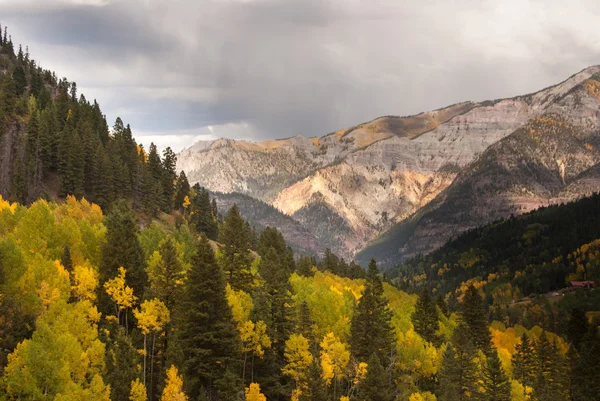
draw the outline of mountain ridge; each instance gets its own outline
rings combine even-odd
[[[600,66],[590,66],[561,82],[536,92],[510,98],[479,102],[464,102],[407,117],[385,116],[319,137],[306,138],[301,136],[256,142],[223,139],[197,143],[178,154],[178,169],[184,170],[192,183],[197,182],[208,188],[222,192],[241,192],[265,201],[290,216],[316,202],[321,203],[344,221],[338,225],[351,227],[346,238],[333,249],[344,256],[352,256],[383,234],[422,209],[452,183],[460,171],[473,162],[490,146],[523,126],[531,119],[549,111],[571,115],[574,124],[589,130],[598,126],[589,106],[584,113],[573,113],[574,93],[595,74],[600,73]],[[322,233],[333,231],[327,225],[337,219],[331,216],[315,223],[325,226],[313,228]],[[336,243],[331,235],[327,242]]]

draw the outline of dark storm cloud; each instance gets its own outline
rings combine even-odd
[[[600,6],[594,1],[574,0],[567,9],[561,0],[468,1],[346,0],[214,0],[210,1],[102,0],[0,0],[2,23],[8,23],[16,41],[29,44],[33,56],[44,65],[77,82],[89,98],[97,97],[111,120],[120,114],[142,137],[183,146],[200,136],[229,136],[256,139],[290,136],[296,134],[319,135],[386,114],[407,115],[465,100],[481,100],[527,93],[558,82],[587,66],[600,62]]]

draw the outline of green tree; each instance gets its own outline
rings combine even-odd
[[[483,385],[484,391],[483,398],[488,401],[510,401],[511,385],[509,380],[502,366],[496,349],[492,348],[487,357],[485,367],[482,373]]]
[[[460,322],[454,331],[451,340],[443,354],[439,375],[439,389],[438,398],[440,401],[471,400],[476,400],[478,396],[477,385],[477,366],[474,359],[476,356],[476,350],[469,334],[469,328],[464,322]]]
[[[222,252],[223,256],[222,263],[228,281],[233,288],[248,291],[252,282],[252,276],[250,268],[251,258],[249,247],[248,234],[245,223],[240,214],[238,207],[234,204],[229,211],[219,231],[219,242],[223,245]]]
[[[469,332],[474,346],[486,353],[490,350],[491,344],[491,335],[488,326],[488,320],[484,302],[477,289],[471,284],[467,289],[464,295],[462,309],[462,318],[469,328]]]
[[[231,310],[228,304],[226,296],[226,283],[221,270],[216,262],[213,251],[207,238],[203,235],[199,240],[195,257],[193,257],[180,307],[179,320],[179,341],[183,355],[183,366],[189,395],[192,399],[196,399],[206,392],[216,397],[218,379],[223,378],[227,368],[235,368],[240,354],[240,346],[236,329]]]
[[[215,240],[217,239],[218,231],[216,217],[213,212],[208,191],[197,184],[193,186],[195,195],[191,201],[190,212],[190,224],[195,228],[197,232],[206,234],[208,238]]]
[[[572,401],[596,401],[600,400],[600,337],[597,327],[590,327],[580,343],[580,351],[572,360],[571,385]]]
[[[390,375],[383,367],[376,353],[373,353],[368,362],[366,377],[360,382],[358,389],[358,399],[366,401],[390,401],[394,400],[394,389],[390,379]]]
[[[363,293],[356,310],[352,318],[350,336],[350,346],[353,358],[363,362],[370,358],[373,353],[377,354],[380,361],[387,361],[394,346],[394,332],[391,325],[392,313],[384,296],[383,285],[375,260],[373,258],[369,264],[365,286]]]
[[[184,171],[181,171],[177,179],[175,190],[174,207],[179,210],[183,210],[183,206],[185,199],[189,194],[191,188]]]
[[[569,376],[566,370],[567,365],[565,359],[560,353],[556,345],[548,340],[547,333],[543,332],[535,346],[537,365],[536,379],[533,386],[534,394],[539,401],[560,401],[568,399],[569,386],[567,382]]]
[[[105,220],[105,224],[107,229],[106,236],[106,241],[102,249],[102,262],[99,270],[100,282],[101,286],[109,279],[117,275],[118,267],[123,267],[127,270],[128,278],[128,284],[133,288],[134,294],[138,299],[142,298],[147,281],[147,275],[145,269],[145,265],[144,254],[138,239],[138,229],[135,220],[135,216],[125,201],[120,201],[113,204],[109,213]]]
[[[526,386],[532,387],[536,377],[536,357],[534,349],[529,338],[526,333],[523,333],[520,343],[515,346],[515,352],[512,357],[513,373],[514,378]]]
[[[417,333],[426,340],[437,346],[441,342],[437,332],[439,329],[438,312],[436,306],[431,299],[428,289],[424,288],[416,302],[415,310],[411,316],[411,319],[416,333]]]
[[[567,332],[567,337],[571,343],[574,347],[578,348],[583,338],[589,330],[590,324],[585,312],[582,309],[576,308],[571,311],[571,316],[568,323]]]

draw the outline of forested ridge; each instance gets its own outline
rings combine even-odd
[[[205,189],[189,185],[184,173],[175,174],[175,155],[167,148],[161,156],[154,145],[146,152],[133,138],[132,131],[119,118],[110,130],[98,105],[77,96],[76,85],[38,68],[23,50],[16,52],[6,29],[2,35],[2,82],[1,86],[3,166],[10,166],[11,181],[0,198],[0,400],[207,400],[421,401],[444,400],[600,400],[600,340],[596,310],[597,290],[582,290],[567,294],[556,304],[544,297],[514,304],[521,296],[505,286],[522,276],[536,284],[519,289],[523,295],[562,288],[569,278],[595,280],[596,213],[583,217],[597,208],[598,196],[562,208],[557,207],[538,212],[543,218],[502,223],[514,228],[486,238],[493,226],[469,233],[448,246],[461,250],[477,250],[449,264],[434,271],[432,266],[444,252],[410,262],[396,278],[382,277],[373,259],[366,269],[327,250],[322,258],[294,254],[276,228],[255,229],[242,218],[236,205],[221,211]],[[560,257],[564,274],[556,276],[535,270],[550,268],[542,262]],[[527,228],[522,245],[512,246],[521,227]]]

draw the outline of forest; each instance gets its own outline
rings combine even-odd
[[[294,254],[277,228],[256,229],[242,218],[237,206],[220,211],[206,189],[189,183],[184,173],[176,174],[176,155],[168,148],[160,154],[153,144],[147,151],[134,140],[131,128],[118,118],[110,129],[98,104],[77,93],[77,85],[38,67],[26,48],[16,50],[6,28],[0,36],[0,145],[12,156],[1,165],[11,173],[0,200],[0,400],[263,401],[379,401],[488,400],[583,401],[600,399],[600,342],[597,289],[564,290],[570,281],[598,281],[598,196],[494,224],[465,234],[431,255],[411,260],[391,274],[380,272],[374,259],[362,267],[326,251],[322,256]]]

